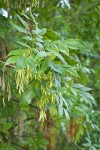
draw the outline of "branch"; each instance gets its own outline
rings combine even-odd
[[[72,143],[80,150],[82,150],[82,148],[78,145],[71,139]]]
[[[7,66],[14,67],[16,66],[11,65],[7,65]],[[5,64],[6,63],[0,60],[1,63]]]

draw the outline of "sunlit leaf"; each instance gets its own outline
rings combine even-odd
[[[72,75],[76,77],[80,77],[79,76],[76,70],[75,69],[70,67],[71,68],[66,68],[66,71],[70,73]]]
[[[15,42],[24,47],[30,48],[30,46],[29,45],[25,43],[20,41],[17,41]]]
[[[19,32],[27,34],[29,32],[27,30],[17,25],[14,25],[13,23],[13,25]]]
[[[17,56],[11,56],[13,57],[9,57],[6,62],[5,65],[15,64],[17,61],[19,57]]]
[[[14,50],[9,53],[8,56],[13,56],[16,55],[14,56],[19,55],[20,56],[21,55],[28,52],[26,49],[17,49],[19,50]]]

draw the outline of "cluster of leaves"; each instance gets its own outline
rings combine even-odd
[[[44,24],[45,27],[52,27],[52,29],[58,32],[62,39],[69,38],[69,37],[82,39],[90,42],[93,47],[93,51],[91,52],[92,51],[88,52],[88,54],[86,50],[84,54],[82,54],[83,50],[81,50],[81,52],[77,53],[78,57],[79,57],[83,67],[82,66],[82,71],[83,73],[81,77],[81,81],[79,78],[78,83],[79,81],[82,83],[94,89],[91,92],[95,98],[97,105],[98,106],[94,107],[95,111],[92,116],[90,112],[89,111],[87,115],[88,117],[92,121],[91,124],[92,124],[96,123],[99,127],[100,121],[99,116],[100,110],[99,112],[100,104],[100,98],[99,94],[100,88],[100,77],[99,75],[100,69],[99,65],[100,61],[100,42],[99,44],[100,38],[100,33],[99,29],[100,27],[99,23],[100,7],[100,1],[98,0],[97,1],[91,0],[89,4],[88,0],[84,1],[79,0],[75,1],[74,0],[70,0],[71,8],[73,9],[68,10],[65,6],[64,9],[63,9],[54,5],[53,9],[49,9],[52,7],[50,6],[46,11],[46,7],[51,4],[48,1],[47,5],[45,2],[45,7],[41,9],[40,7],[39,12],[39,20],[37,16],[38,23],[39,22],[43,22],[40,24]],[[82,144],[86,135],[91,142],[91,144],[89,142],[88,146],[91,145],[90,148],[94,145],[95,149],[99,149],[99,145],[98,143],[100,142],[99,131],[97,128],[94,129],[89,132],[90,136],[86,133],[83,137],[81,141]],[[48,16],[46,16],[47,11],[48,12]],[[48,20],[48,22],[45,21]],[[51,20],[52,17],[52,22]]]
[[[5,65],[15,64],[16,62],[15,71],[15,76],[16,80],[17,88],[19,88],[19,95],[22,91],[24,94],[24,89],[27,88],[28,92],[28,94],[24,95],[24,99],[28,105],[31,101],[33,97],[38,104],[40,109],[41,109],[40,118],[46,118],[44,113],[45,109],[48,109],[49,105],[49,103],[55,103],[55,109],[56,107],[56,103],[57,101],[58,109],[61,116],[64,110],[67,119],[69,119],[70,118],[67,111],[68,107],[67,97],[73,95],[73,99],[70,105],[73,105],[73,101],[78,101],[76,100],[82,101],[91,106],[95,102],[91,94],[87,92],[92,89],[88,88],[87,88],[80,84],[73,84],[75,79],[74,78],[80,77],[77,72],[80,68],[80,63],[75,53],[79,50],[79,48],[87,49],[87,47],[86,43],[71,39],[65,40],[53,40],[53,41],[47,38],[48,35],[58,38],[56,34],[53,31],[44,29],[39,29],[35,20],[33,16],[31,14],[31,18],[28,18],[28,16],[24,15],[24,17],[25,17],[31,20],[35,23],[35,29],[30,30],[26,21],[24,20],[19,16],[18,17],[21,22],[25,28],[15,25],[14,26],[20,33],[24,33],[25,35],[20,39],[22,40],[16,41],[16,42],[21,45],[21,48],[16,50],[11,51],[8,56],[9,57]],[[65,105],[67,109],[64,109],[63,105]],[[46,106],[47,108],[44,107]]]
[[[2,91],[0,91],[0,97],[4,100],[0,102],[0,115],[1,119],[0,124],[0,148],[3,150],[7,148],[10,149],[34,149],[38,150],[39,149],[43,150],[48,149],[52,150],[55,148],[59,149],[60,144],[57,135],[60,135],[60,131],[56,131],[58,127],[62,129],[61,132],[65,133],[69,142],[76,142],[80,140],[82,135],[85,135],[87,144],[82,142],[83,146],[88,147],[90,150],[95,149],[99,149],[99,144],[93,144],[90,137],[90,133],[94,130],[99,131],[99,129],[95,122],[96,118],[99,113],[93,110],[93,105],[96,104],[94,99],[90,93],[91,89],[83,85],[83,81],[87,79],[86,75],[90,70],[86,66],[88,62],[84,63],[84,57],[82,60],[81,56],[96,56],[92,49],[92,45],[89,43],[78,39],[66,38],[66,31],[63,36],[59,35],[52,30],[45,28],[41,25],[41,28],[39,28],[38,24],[32,14],[28,15],[24,14],[23,15],[19,15],[14,19],[18,22],[15,25],[12,19],[11,21],[11,25],[5,17],[1,17],[1,31],[0,35],[2,44],[5,47],[10,51],[7,56],[7,60],[4,66],[1,63],[0,67],[4,69],[0,74],[2,77],[1,85],[2,83]],[[46,16],[43,23],[41,18],[38,19],[40,23],[47,27],[49,22],[52,28],[60,29],[58,22],[56,25],[52,25],[53,22],[45,21]],[[48,10],[44,7],[45,11],[39,9],[40,14],[49,11],[49,15],[52,15],[52,9]],[[59,20],[56,15],[53,19],[55,21]],[[60,12],[59,7],[56,6],[58,12]],[[65,19],[62,19],[62,24],[64,23]],[[44,126],[40,123],[44,121]],[[54,2],[50,2],[51,6]],[[55,7],[53,10],[55,15]],[[62,30],[65,31],[66,27]],[[5,52],[5,49],[1,51]],[[62,138],[62,144],[64,138]],[[57,141],[59,143],[57,147]],[[45,4],[48,6],[48,3]],[[61,120],[58,118],[61,117]],[[5,106],[3,109],[3,105]]]

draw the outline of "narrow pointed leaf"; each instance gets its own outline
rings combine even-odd
[[[28,25],[26,21],[24,20],[23,19],[23,18],[18,15],[17,16],[21,22],[24,26],[24,27],[28,29]]]

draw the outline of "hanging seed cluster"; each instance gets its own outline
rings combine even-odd
[[[11,98],[11,94],[10,83],[8,82],[7,86],[8,98],[8,102]]]
[[[29,82],[32,78],[32,73],[28,65],[27,67],[22,69],[16,70],[16,75],[15,73],[16,81],[16,85],[18,90],[19,88],[19,93],[20,95],[23,91],[24,93],[24,87],[26,84],[27,86]]]
[[[47,75],[45,74],[41,75],[43,74],[36,75],[36,77],[35,78],[39,80],[40,82],[42,78],[43,79],[46,81],[46,85],[45,86],[41,86],[41,99],[38,100],[37,104],[40,109],[40,116],[39,120],[45,121],[43,120],[46,119],[46,115],[44,110],[48,103],[50,102],[54,103],[55,102],[56,94],[55,93],[51,93],[47,91],[52,87],[53,87],[54,83],[54,78],[51,72],[50,71]]]
[[[39,120],[40,120],[44,121],[46,118],[45,107],[50,103],[48,102],[53,103],[55,103],[56,95],[54,92],[49,92],[49,89],[53,87],[54,85],[54,78],[52,72],[50,72],[47,74],[36,72],[35,76],[33,76],[30,68],[29,67],[28,65],[27,67],[22,69],[16,70],[16,75],[15,73],[16,81],[16,85],[18,90],[19,88],[19,93],[20,95],[23,91],[24,93],[24,88],[33,78],[36,82],[36,84],[38,80],[41,88],[41,98],[37,100],[37,105],[40,109],[40,116]],[[46,84],[44,85],[40,84],[42,83],[42,80],[44,80]]]

